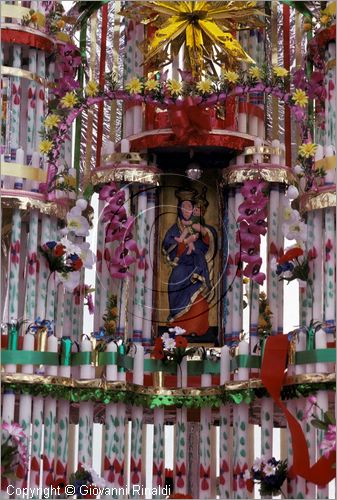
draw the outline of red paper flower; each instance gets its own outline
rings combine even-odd
[[[181,336],[177,336],[175,339],[177,349],[178,348],[186,348],[188,344],[188,342],[186,338]]]
[[[205,491],[209,489],[209,481],[208,481],[210,477],[210,465],[207,470],[204,468],[202,464],[200,466],[200,479],[202,479],[201,484],[201,488],[204,492]]]
[[[56,245],[56,246],[54,250],[54,253],[56,257],[60,257],[65,254],[65,249],[64,245],[60,244]]]
[[[290,261],[295,259],[303,255],[303,251],[301,248],[297,247],[293,248],[292,248],[287,251],[278,259],[278,263],[281,264],[283,264]]]
[[[186,467],[184,461],[179,468],[178,464],[177,466],[176,464],[176,475],[177,481],[176,483],[178,488],[183,488],[185,484],[184,477],[186,474]]]
[[[131,480],[132,484],[139,484],[140,479],[141,467],[141,459],[138,460],[138,464],[137,465],[132,456],[131,459]]]
[[[46,455],[43,455],[43,471],[48,472],[47,477],[46,475],[45,485],[47,486],[51,486],[54,480],[54,458],[50,463]]]
[[[11,243],[11,262],[14,264],[18,264],[20,259],[19,260],[20,254],[20,242],[18,239],[15,243]]]
[[[163,484],[163,472],[164,466],[162,461],[159,465],[159,467],[157,467],[157,464],[153,463],[153,475],[156,476],[157,476],[156,481],[156,485],[158,486],[162,486]]]

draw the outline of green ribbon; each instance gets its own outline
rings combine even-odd
[[[44,365],[55,366],[59,365],[59,353],[54,353],[35,351],[8,351],[5,350],[1,352],[1,363],[5,365],[8,364],[33,365]]]
[[[43,365],[56,366],[60,365],[69,366],[73,366],[90,365],[93,360],[92,352],[83,352],[71,353],[71,340],[68,336],[61,339],[61,356],[57,353],[42,352],[38,351],[10,350],[2,350],[1,355],[1,361],[3,365],[9,364],[32,365]],[[295,356],[295,364],[299,365],[303,364],[318,363],[335,363],[336,359],[336,348],[327,348],[325,349],[316,349],[297,352]],[[119,372],[127,370],[132,371],[133,367],[133,358],[130,356],[126,356],[119,352],[98,352],[98,362],[99,366],[105,366],[111,364],[117,364]],[[201,375],[206,373],[211,374],[220,374],[220,363],[208,360],[201,361],[192,361],[188,362],[188,375],[195,376]],[[258,369],[261,365],[261,356],[251,355],[239,355],[231,360],[231,371],[241,368],[251,368]],[[166,364],[159,360],[151,359],[144,359],[144,371],[152,373],[161,371],[167,373],[175,374],[177,368],[175,363]],[[121,346],[117,349],[125,352],[125,346]]]
[[[126,349],[125,345],[124,344],[120,344],[122,345],[119,345],[117,350],[118,354],[118,372],[125,372],[125,368],[120,365],[119,362],[119,361],[125,357]]]
[[[18,343],[18,331],[16,327],[17,326],[12,325],[10,328],[8,335],[8,347],[7,345],[8,350],[13,351],[17,351]]]
[[[236,356],[232,359],[230,364],[231,368],[231,372],[239,368],[260,368],[261,364],[261,356],[245,355],[240,355]]]
[[[307,340],[307,347],[306,345],[307,351],[310,351],[314,349],[315,345],[315,332],[313,326],[310,326],[308,331]]]
[[[72,341],[70,337],[68,336],[63,336],[61,340],[61,341],[60,364],[64,366],[70,366],[71,364],[71,357]]]

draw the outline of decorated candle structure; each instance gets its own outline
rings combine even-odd
[[[69,416],[70,406],[69,401],[63,399],[58,402],[57,425],[57,433],[55,465],[55,479],[61,479],[66,482],[67,474],[68,456],[69,446],[68,448],[69,436]],[[60,357],[62,366],[58,367],[58,376],[63,377],[70,378],[71,374],[70,358],[72,342],[69,336],[63,336],[60,340],[60,344],[61,355]]]
[[[325,328],[328,341],[333,341],[334,337],[335,313],[335,300],[336,294],[335,271],[335,250],[336,246],[335,239],[335,212],[334,208],[327,208],[324,215],[325,223],[325,227],[324,242],[325,246],[324,259],[324,283],[325,287],[324,294],[325,316]]]
[[[91,401],[81,402],[79,414],[79,430],[78,453],[78,464],[84,464],[87,466],[91,467],[92,463],[92,443],[93,421],[93,404]],[[91,365],[89,360],[89,364],[81,365],[80,370],[80,376],[81,380],[90,380],[95,378],[95,367]],[[88,338],[84,337],[80,344],[80,351],[83,353],[92,353],[92,344]]]
[[[35,138],[36,134],[35,121],[36,99],[36,82],[30,79],[28,89],[27,112],[27,165],[31,162],[33,153],[36,149]],[[36,74],[37,66],[37,50],[33,48],[29,48],[29,71],[34,74]]]
[[[155,190],[147,191],[146,231],[143,251],[143,262],[145,269],[144,298],[143,321],[143,343],[151,343],[153,295],[153,290],[154,276],[153,271],[154,267],[155,237],[155,213],[156,195]]]
[[[118,479],[117,474],[120,470],[120,466],[117,452],[120,434],[125,431],[121,428],[117,413],[118,409],[118,405],[114,402],[106,405],[105,420],[104,451],[104,479],[112,483],[113,487],[118,487]],[[117,352],[117,347],[114,342],[110,342],[107,346],[106,351],[115,357],[115,360],[111,360],[112,362],[107,365],[106,374],[107,381],[111,381],[113,382],[117,380],[117,366],[116,362]],[[119,463],[119,467],[115,464]]]
[[[43,486],[51,486],[54,479],[54,472],[56,445],[56,414],[57,408],[56,399],[49,396],[45,399],[44,416],[44,435],[43,458]],[[58,340],[54,335],[48,336],[47,347],[48,352],[58,353]],[[58,370],[57,366],[46,366],[45,371],[46,375],[55,376],[57,375]]]
[[[29,441],[30,427],[32,412],[32,396],[29,394],[23,394],[20,396],[19,411],[19,423],[27,436],[27,440],[26,445],[29,446]],[[34,336],[29,332],[24,336],[23,345],[23,350],[28,351],[34,351]],[[22,373],[33,374],[33,365],[24,365],[21,369]],[[24,478],[19,482],[19,486],[23,486],[25,484],[26,478]]]
[[[174,492],[179,493],[186,494],[187,492],[187,437],[187,408],[176,408],[175,435],[175,450],[174,467],[175,467],[173,476],[174,478]],[[177,386],[182,388],[187,386],[187,359],[185,356],[179,365],[177,367]]]
[[[230,411],[230,404],[221,405],[220,410],[220,440],[219,444],[220,458],[220,463],[219,486],[220,498],[230,498],[232,493],[231,490],[231,475],[232,468],[230,449],[231,451],[230,434],[231,430],[230,419],[231,418]],[[230,377],[230,352],[228,346],[224,346],[221,348],[220,369],[220,385],[222,385],[229,381]]]
[[[131,417],[131,455],[130,478],[130,486],[140,484],[143,464],[142,463],[142,440],[143,418],[143,407],[139,406],[133,406]],[[144,382],[144,349],[139,343],[135,347],[133,370],[133,383],[137,385],[142,386]],[[131,497],[135,497],[136,491],[134,493],[130,492]]]
[[[232,332],[232,341],[234,342],[239,340],[239,336],[242,329],[242,277],[236,275],[233,281],[233,301]],[[239,207],[243,201],[243,197],[238,188],[235,193],[235,206],[234,210],[235,216],[235,222],[239,215]],[[240,252],[240,243],[236,241],[234,244],[234,253],[233,257],[236,258],[237,252]]]
[[[35,126],[37,131],[40,131],[43,126],[44,117],[45,111],[45,91],[43,86],[41,83],[37,83],[36,90],[36,103]],[[37,53],[37,74],[40,78],[44,79],[46,75],[46,71],[45,52],[38,50]],[[36,133],[36,149],[39,145],[41,141],[40,136]]]
[[[163,487],[165,480],[165,444],[164,437],[165,439],[164,424],[164,408],[155,408],[153,414],[154,435],[153,440],[153,470],[152,487],[157,489],[159,487]],[[153,498],[160,498],[161,494],[157,493]]]
[[[280,164],[280,142],[278,139],[274,139],[272,142],[272,153],[270,159],[271,164],[278,165]]]
[[[38,225],[39,215],[37,210],[31,210],[29,218],[29,235],[27,253],[27,277],[26,288],[25,311],[25,318],[32,322],[35,318],[35,312],[37,293],[37,280],[38,252],[37,246],[38,238]]]
[[[225,336],[224,341],[227,345],[233,342],[233,292],[232,283],[236,274],[235,257],[235,230],[236,226],[235,213],[235,200],[232,190],[228,194],[226,221],[228,226],[228,254],[224,263],[224,266],[226,270],[225,279],[225,289],[227,292],[225,298]]]
[[[37,152],[33,152],[31,160],[31,166],[36,168],[37,169],[41,168],[40,167],[40,154]],[[39,182],[37,181],[32,181],[31,184],[31,191],[34,192],[38,192],[39,190]]]
[[[11,158],[12,162],[15,161],[16,151],[19,147],[20,141],[20,126],[21,98],[21,79],[16,76],[12,78],[12,91],[11,110],[10,133],[10,140]],[[21,59],[21,46],[18,44],[13,44],[13,68],[21,68],[22,64]]]
[[[23,166],[25,163],[25,156],[24,151],[22,148],[18,148],[16,151],[16,155],[15,160],[16,164]],[[21,178],[16,178],[14,184],[14,189],[23,189],[23,179]]]
[[[261,153],[262,141],[260,138],[256,138],[254,141],[254,147],[256,148],[256,152],[253,155],[253,162],[256,163],[262,163],[262,155]]]
[[[46,314],[47,285],[49,273],[48,265],[45,258],[40,257],[39,262],[40,263],[39,267],[38,290],[37,305],[36,314],[41,318],[45,318]],[[41,229],[41,235],[40,244],[43,245],[47,243],[50,239],[50,220],[49,216],[43,214],[42,218]]]
[[[315,337],[315,345],[316,349],[326,349],[327,345],[327,336],[324,330],[321,328],[316,331]],[[323,390],[317,392],[317,404],[320,409],[324,412],[329,411],[328,392]],[[317,498],[320,499],[329,498],[329,489],[328,485],[323,487],[321,486],[317,487]],[[325,433],[322,429],[317,429],[317,455],[320,456],[323,454],[320,448]],[[329,373],[329,364],[325,363],[316,363],[315,373]]]
[[[303,416],[305,409],[305,401],[302,397],[296,400],[296,417],[302,424],[302,428],[304,428],[305,423],[302,423]],[[296,485],[296,492],[294,492],[297,496],[300,495],[305,499],[306,480],[298,475]],[[306,351],[306,337],[305,333],[302,329],[298,335],[298,341],[296,345],[296,352]],[[301,374],[305,373],[305,365],[295,365],[295,374]]]
[[[141,268],[138,268],[136,273],[133,302],[133,342],[142,342],[143,332],[144,302],[145,269],[145,267]],[[146,235],[147,193],[141,185],[137,197],[137,245],[140,250],[147,248],[148,239]],[[151,339],[145,339],[149,342]]]
[[[242,482],[244,472],[248,467],[248,445],[247,441],[248,435],[248,406],[245,402],[240,405],[235,405],[233,409],[233,482],[234,480],[233,489],[234,497],[239,499],[246,498],[247,492],[245,481]],[[237,380],[249,380],[249,368],[238,368]],[[245,341],[241,341],[239,344],[239,355],[249,355],[249,344]]]
[[[199,448],[200,452],[199,485],[199,498],[210,498],[211,496],[211,440],[212,408],[201,408],[200,413],[200,443]],[[212,384],[212,378],[210,374],[202,374],[201,379],[201,387],[210,387]]]

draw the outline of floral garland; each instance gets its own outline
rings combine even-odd
[[[331,452],[336,452],[336,419],[332,411],[323,411],[317,403],[317,397],[313,395],[308,398],[309,404],[305,413],[303,417],[304,422],[308,421],[310,416],[314,418],[311,419],[311,425],[325,432],[324,433],[323,439],[321,443],[320,448],[324,455],[324,456],[328,457]]]
[[[265,220],[267,216],[267,207],[268,201],[267,194],[268,184],[259,180],[250,180],[245,182],[241,189],[241,193],[244,197],[244,201],[239,207],[239,215],[237,222],[239,228],[236,234],[237,241],[240,245],[240,250],[236,255],[235,259],[238,263],[239,269],[246,265],[243,269],[243,275],[262,285],[266,277],[264,273],[260,272],[262,261],[260,254],[261,235],[265,235],[267,230],[267,224]]]
[[[57,91],[61,99],[50,104],[49,111],[44,123],[45,127],[42,133],[42,140],[40,144],[40,152],[46,155],[50,168],[54,176],[57,171],[63,142],[71,125],[78,115],[91,106],[105,101],[116,100],[122,100],[132,103],[153,103],[162,109],[166,109],[173,105],[183,107],[187,98],[189,103],[193,99],[193,105],[204,107],[217,105],[225,102],[229,97],[260,93],[277,97],[292,108],[295,113],[295,117],[302,128],[305,121],[305,108],[308,102],[308,97],[304,91],[291,93],[286,90],[289,83],[289,72],[285,68],[274,66],[270,68],[266,64],[261,68],[254,66],[247,71],[243,71],[239,74],[234,71],[225,71],[220,80],[208,77],[198,81],[194,80],[189,73],[181,72],[184,80],[167,79],[166,74],[157,73],[151,78],[147,79],[135,77],[128,82],[124,89],[118,88],[118,84],[113,74],[107,75],[105,88],[100,88],[97,82],[89,81],[84,89],[76,88],[77,82],[67,79],[68,91],[64,94],[65,86],[61,88],[61,82]],[[78,57],[73,60],[79,63]]]

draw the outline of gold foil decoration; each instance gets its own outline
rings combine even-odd
[[[159,184],[159,172],[149,171],[141,168],[123,167],[119,168],[104,168],[104,170],[100,170],[96,169],[92,174],[90,181],[93,186],[100,184],[109,183],[113,181],[117,182],[138,183],[154,185],[154,186]]]
[[[4,66],[1,67],[2,76],[13,76],[15,77],[27,79],[36,82],[42,86],[52,88],[56,86],[56,84],[49,82],[45,79],[40,77],[36,74],[26,70],[19,68]]]
[[[66,215],[70,207],[70,202],[69,206],[65,206],[63,199],[63,204],[59,204],[56,202],[48,202],[43,200],[35,199],[29,196],[33,193],[27,193],[27,196],[7,195],[6,190],[2,190],[1,197],[1,206],[4,208],[14,209],[15,208],[27,211],[31,209],[38,209],[41,213],[54,216],[58,218],[64,218]]]
[[[285,167],[272,168],[267,166],[269,164],[261,164],[257,166],[253,164],[246,164],[243,168],[238,167],[232,168],[224,168],[222,176],[222,185],[229,185],[242,183],[248,180],[259,179],[269,182],[289,184],[294,183],[294,177],[291,171]]]
[[[43,328],[39,328],[36,333],[37,339],[37,350],[41,352],[46,352],[47,340],[48,329],[45,327],[41,327]]]
[[[164,378],[163,373],[164,372],[161,371],[153,373],[153,381],[154,387],[156,387],[159,389],[163,388],[164,384]]]
[[[335,189],[332,191],[315,193],[302,195],[300,199],[300,211],[303,213],[314,210],[332,207],[336,207],[336,193]]]
[[[27,165],[22,165],[17,163],[1,162],[1,175],[4,175],[12,177],[16,177],[41,182],[46,182],[47,178],[47,172],[39,168],[31,167]]]
[[[189,387],[185,388],[165,388],[147,387],[119,381],[113,382],[109,382],[102,378],[89,380],[83,380],[57,376],[49,376],[17,373],[13,374],[1,373],[1,381],[4,383],[19,383],[47,385],[51,384],[60,386],[76,388],[101,389],[108,391],[120,391],[131,392],[146,396],[174,396],[178,397],[187,396],[220,396],[224,390],[227,392],[233,392],[242,390],[259,388],[263,387],[261,379],[255,378],[244,381],[231,381],[226,383],[222,386],[205,387],[193,388]],[[335,373],[315,373],[311,374],[302,374],[286,377],[283,386],[292,385],[314,383],[326,383],[333,382],[337,379]]]
[[[116,153],[118,152],[107,155],[103,155],[102,158],[102,165],[100,166],[104,166],[104,164],[111,163],[115,163],[126,162],[130,164],[135,164],[135,165],[143,163],[144,165],[144,161],[146,161],[147,156],[143,154],[137,152],[121,153]]]

